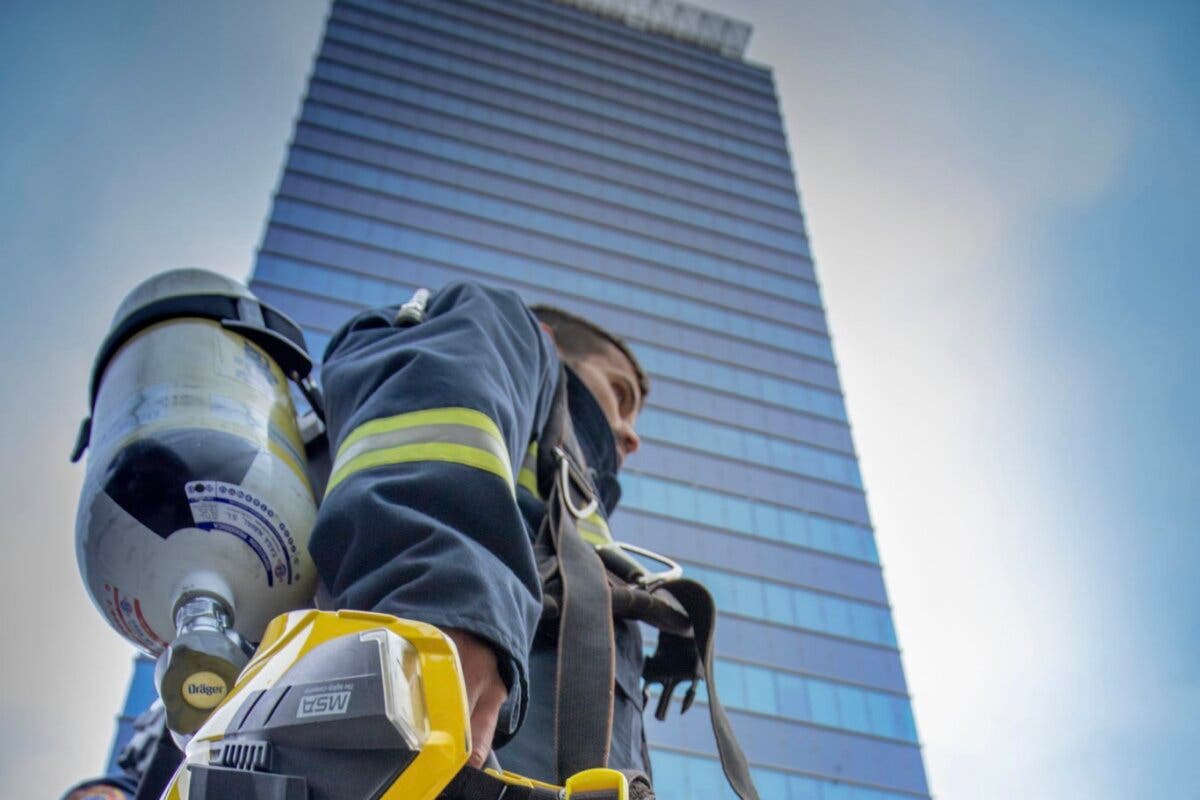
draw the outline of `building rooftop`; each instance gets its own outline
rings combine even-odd
[[[752,25],[676,0],[556,0],[561,3],[617,20],[632,28],[666,35],[713,51],[730,58],[742,58],[752,31]]]

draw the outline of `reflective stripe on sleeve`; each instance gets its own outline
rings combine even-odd
[[[348,477],[363,470],[381,466],[422,461],[440,461],[462,464],[489,472],[504,480],[510,491],[514,491],[513,471],[505,442],[495,422],[481,412],[466,408],[452,407],[423,410],[368,421],[354,430],[339,447],[333,466],[327,494]]]
[[[541,499],[536,476],[537,470],[538,444],[536,441],[531,443],[524,457],[518,476],[518,484],[528,490],[536,497]]]
[[[612,542],[613,538],[605,520],[598,511],[585,518],[577,521],[577,528],[582,538],[589,543],[598,546]]]

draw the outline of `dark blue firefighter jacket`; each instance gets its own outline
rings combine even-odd
[[[553,346],[517,294],[470,284],[453,284],[432,295],[424,322],[403,329],[395,324],[397,306],[356,315],[329,343],[322,373],[331,446],[336,454],[330,484],[319,511],[310,550],[336,607],[372,610],[470,631],[493,646],[510,694],[498,724],[496,740],[502,767],[540,780],[554,780],[553,734],[555,646],[535,636],[541,608],[540,586],[531,546],[545,507],[517,478],[524,458],[547,420],[560,367]],[[636,624],[617,624],[617,687],[610,767],[645,768],[640,695],[641,641]],[[617,461],[613,435],[598,403],[569,370],[569,405],[578,438],[599,485],[612,486]],[[610,515],[618,493],[603,492]]]

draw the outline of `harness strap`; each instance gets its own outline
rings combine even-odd
[[[659,630],[690,639],[692,624],[684,610],[665,593],[652,593],[643,588],[629,585],[610,573],[608,577],[610,588],[613,618],[630,619],[645,623]],[[557,559],[552,556],[539,559],[539,566],[543,573],[543,607],[541,621],[551,635],[555,635],[549,623],[555,623],[555,629],[560,615],[560,606],[557,596],[559,584],[554,573],[557,568]]]
[[[591,545],[584,541],[578,529],[579,515],[590,514],[597,495],[586,472],[586,466],[569,419],[565,373],[561,369],[554,402],[539,448],[539,463],[545,456],[558,462],[553,469],[539,469],[539,479],[546,475],[546,514],[538,536],[540,550],[552,552],[557,558],[540,563],[543,581],[556,580],[560,584],[554,743],[557,772],[560,782],[581,771],[607,765],[613,713],[615,670],[615,639],[609,584],[604,566]]]
[[[709,715],[723,771],[740,800],[759,800],[747,763],[716,690],[713,665],[716,604],[708,590],[696,581],[675,577],[647,584],[635,581],[606,561],[579,535],[577,515],[589,510],[596,495],[577,444],[567,405],[565,374],[560,374],[554,405],[538,444],[537,473],[539,494],[546,498],[547,513],[534,548],[543,588],[542,628],[552,628],[557,617],[558,677],[555,723],[556,760],[560,782],[581,769],[605,765],[611,729],[615,659],[613,617],[636,619],[660,629],[658,649],[646,662],[642,673],[647,687],[658,683],[664,686],[655,717],[665,719],[675,687],[690,682],[681,707],[685,713],[695,700],[697,680],[707,682]],[[571,497],[576,491],[583,497],[578,501]]]
[[[656,652],[646,661],[643,676],[648,687],[656,683],[664,686],[655,715],[660,721],[665,719],[674,689],[686,680],[692,681],[683,699],[681,713],[685,713],[694,701],[697,679],[705,679],[707,686],[707,703],[712,727],[722,768],[731,787],[741,800],[759,800],[759,796],[751,778],[748,764],[718,695],[714,677],[714,638],[716,619],[716,606],[711,594],[703,585],[690,579],[681,578],[664,582],[655,592],[668,592],[684,611],[692,626],[692,636],[688,637],[664,631],[660,633]]]
[[[146,304],[127,316],[106,336],[94,364],[89,399],[94,404],[105,367],[121,346],[140,331],[160,322],[183,317],[192,317],[212,320],[252,341],[268,353],[280,366],[286,375],[298,381],[308,376],[312,368],[312,361],[306,350],[302,331],[291,319],[270,306],[249,298],[214,294],[192,294],[168,297]]]

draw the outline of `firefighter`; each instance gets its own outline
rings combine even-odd
[[[646,374],[624,342],[588,320],[549,306],[530,309],[512,292],[458,282],[434,294],[420,289],[408,303],[360,313],[335,334],[325,353],[323,375],[328,442],[334,455],[308,548],[322,580],[317,602],[337,608],[375,611],[436,625],[455,642],[464,674],[474,767],[495,764],[526,778],[557,784],[601,764],[630,774],[630,797],[650,797],[649,762],[642,722],[642,683],[662,686],[655,717],[665,719],[675,687],[687,685],[680,712],[695,700],[697,680],[707,680],[707,704],[725,776],[742,800],[757,800],[747,763],[712,683],[716,610],[711,595],[666,558],[667,571],[653,574],[614,543],[607,522],[621,495],[616,471],[640,443],[634,427],[649,388]],[[143,750],[122,761],[129,780],[141,776],[136,800],[156,796],[180,760],[159,714]],[[70,800],[102,792],[125,791],[127,782],[100,781],[76,786]],[[636,619],[660,630],[656,652],[646,660]]]
[[[376,309],[357,316],[332,338],[322,370],[331,446],[337,454],[309,550],[335,607],[373,610],[432,623],[447,632],[457,644],[466,677],[476,767],[494,747],[504,769],[547,782],[557,780],[554,739],[556,657],[552,634],[538,630],[543,601],[533,542],[546,510],[538,495],[533,447],[549,419],[561,373],[574,430],[600,500],[597,513],[580,522],[580,533],[593,540],[608,537],[606,520],[619,501],[618,467],[640,444],[633,427],[648,390],[648,379],[627,345],[604,329],[564,311],[544,307],[531,311],[514,292],[456,283],[402,307]],[[616,662],[608,766],[631,770],[648,770],[641,711],[642,641],[635,622],[615,622]]]

